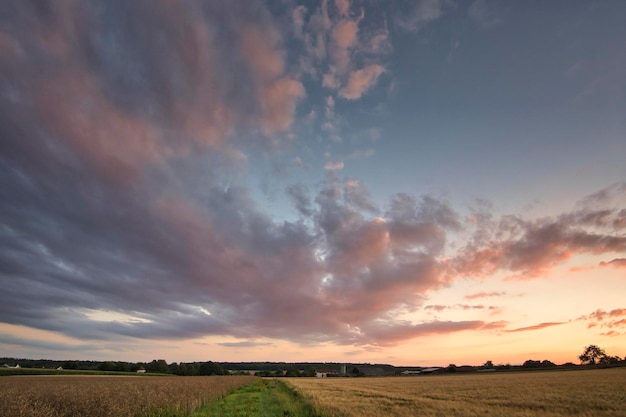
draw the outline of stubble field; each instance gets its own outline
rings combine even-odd
[[[325,416],[366,417],[371,416],[478,417],[489,416],[528,417],[532,416],[553,417],[579,416],[584,417],[626,417],[626,368],[599,370],[502,373],[406,377],[366,378],[293,378],[288,381]]]
[[[232,391],[255,380],[253,376],[164,377],[110,376],[8,376],[0,378],[0,417],[27,417],[134,417],[138,416],[157,417],[187,416]]]

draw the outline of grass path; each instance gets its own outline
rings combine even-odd
[[[209,416],[214,417],[237,417],[241,416],[256,417],[266,416],[271,417],[281,416],[300,417],[320,417],[313,408],[299,393],[282,382],[277,380],[262,379],[239,389],[214,403],[201,413],[196,413],[191,417]]]

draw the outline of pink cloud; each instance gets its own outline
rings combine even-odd
[[[380,65],[376,64],[372,64],[364,68],[354,71],[349,74],[348,82],[344,87],[340,89],[339,94],[340,97],[350,100],[354,100],[359,98],[375,84],[379,76],[384,72],[384,68]]]
[[[103,97],[99,92],[94,79],[83,72],[68,70],[52,78],[47,79],[36,85],[35,100],[40,120],[44,123],[44,127],[57,135],[70,145],[101,175],[119,184],[128,184],[136,180],[145,164],[162,160],[166,150],[159,146],[157,130],[149,121],[123,112]],[[90,101],[90,106],[81,105],[86,100]]]
[[[512,278],[519,279],[529,279],[538,278],[544,272],[568,260],[574,255],[586,253],[596,255],[605,253],[626,252],[626,236],[620,235],[613,227],[613,220],[621,215],[620,210],[604,210],[600,216],[586,216],[584,210],[565,214],[555,218],[545,218],[532,221],[527,221],[515,216],[505,216],[498,222],[487,216],[483,219],[477,232],[475,241],[471,242],[447,263],[453,276],[462,275],[481,277],[489,276],[499,270],[508,270],[516,273]],[[600,227],[597,220],[599,217],[603,219]]]
[[[434,321],[416,324],[395,324],[380,322],[372,324],[365,328],[366,334],[376,340],[384,341],[382,345],[392,345],[415,338],[436,334],[449,334],[463,331],[472,330],[478,331],[483,330],[492,330],[499,329],[506,325],[506,322],[463,321]]]
[[[264,114],[261,125],[263,131],[266,135],[270,135],[276,132],[283,132],[289,130],[293,121],[295,111],[297,102],[306,95],[303,85],[298,81],[287,78],[282,78],[267,84],[263,89],[261,96],[261,103]]]
[[[546,323],[542,323],[535,325],[524,327],[514,329],[510,330],[505,330],[505,332],[519,332],[526,331],[539,330],[545,328],[559,325],[566,324],[566,322],[544,322]]]
[[[259,100],[263,115],[261,121],[262,131],[267,135],[271,135],[276,132],[283,132],[288,130],[292,123],[297,102],[305,96],[305,90],[301,82],[284,76],[284,61],[283,52],[278,48],[279,36],[275,29],[268,26],[262,28],[254,24],[250,24],[241,28],[241,51],[257,80]]]
[[[494,297],[506,295],[506,292],[477,292],[479,293],[475,293],[467,295],[464,298],[471,300],[479,298],[492,297]]]
[[[332,38],[333,42],[332,46],[333,68],[334,72],[341,76],[349,70],[352,50],[356,45],[358,40],[358,21],[349,19],[343,19],[336,24],[332,32]]]

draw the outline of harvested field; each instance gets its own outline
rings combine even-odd
[[[7,376],[0,379],[0,417],[72,417],[77,416],[86,417],[185,416],[230,392],[255,380],[252,376],[165,377],[102,376]]]
[[[462,417],[495,416],[527,417],[531,416],[554,417],[576,416],[587,417],[624,417],[626,413],[626,367],[600,370],[534,372],[502,373],[405,377],[364,378],[291,378],[288,382],[310,400],[317,410],[328,416],[362,417],[367,416],[389,416]]]

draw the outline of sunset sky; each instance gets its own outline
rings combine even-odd
[[[71,0],[49,1],[9,0],[0,3],[0,357],[142,361],[327,361],[423,365],[523,363],[527,359],[574,363],[586,344],[597,344],[612,355],[626,356],[626,2],[619,0],[506,1],[482,0],[177,1]]]

